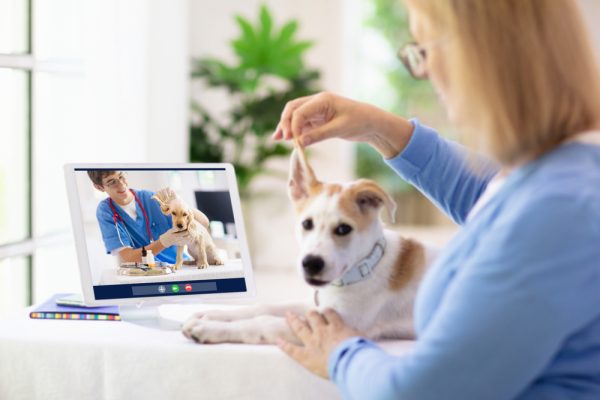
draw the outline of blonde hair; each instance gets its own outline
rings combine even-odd
[[[466,129],[466,141],[505,164],[538,157],[575,134],[600,127],[600,80],[595,57],[576,0],[408,0],[409,4],[417,9],[431,23],[436,34],[446,37],[444,59],[450,91],[450,100],[460,125]]]

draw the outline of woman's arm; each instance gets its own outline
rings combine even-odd
[[[400,154],[386,161],[401,177],[416,187],[456,222],[463,224],[469,212],[485,189],[488,183],[499,170],[498,165],[482,157],[469,152],[463,147],[453,142],[443,139],[432,129],[421,124],[416,120],[411,120],[414,129],[408,143]]]
[[[426,194],[430,199],[444,210],[458,223],[462,223],[491,178],[498,171],[498,166],[480,158],[479,163],[483,168],[479,177],[469,168],[467,153],[462,147],[442,139],[433,131],[414,121],[410,121],[366,103],[359,102],[329,93],[325,92],[314,95],[298,98],[287,103],[275,132],[272,137],[276,140],[283,139],[292,139],[296,134],[303,145],[310,145],[327,139],[334,138],[367,143],[377,150],[399,174]]]

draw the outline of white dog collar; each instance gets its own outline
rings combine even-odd
[[[349,285],[368,279],[372,274],[375,267],[381,259],[383,257],[386,243],[384,237],[381,237],[375,244],[370,254],[351,268],[339,279],[335,280],[330,283],[331,285],[340,287]]]

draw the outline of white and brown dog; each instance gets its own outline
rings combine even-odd
[[[383,206],[392,216],[396,206],[389,195],[373,181],[362,179],[343,185],[318,182],[300,147],[292,155],[289,188],[289,194],[299,217],[297,233],[301,247],[299,267],[305,281],[315,289],[313,304],[260,306],[226,311],[221,310],[196,313],[182,326],[184,335],[198,342],[207,343],[230,342],[274,344],[279,336],[293,342],[299,342],[287,325],[284,317],[288,310],[301,315],[312,307],[322,310],[333,307],[346,323],[372,339],[408,339],[414,337],[412,311],[415,294],[423,273],[432,260],[434,252],[416,241],[403,238],[396,232],[383,228],[378,214]]]
[[[159,202],[163,214],[167,215],[171,215],[172,219],[173,228],[180,232],[187,231],[189,238],[187,245],[188,251],[195,261],[197,268],[202,269],[206,268],[210,265],[223,265],[224,263],[218,254],[216,246],[208,230],[208,218],[201,212],[188,206],[171,191],[167,188],[162,190],[159,194],[153,196],[152,198]],[[184,246],[177,246],[177,253],[176,262],[172,269],[178,270],[184,262],[183,257]]]

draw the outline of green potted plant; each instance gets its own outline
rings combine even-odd
[[[195,162],[231,162],[236,169],[241,196],[247,196],[250,183],[255,176],[268,171],[264,164],[269,158],[287,156],[290,152],[289,146],[271,142],[270,135],[275,129],[284,106],[289,100],[318,91],[317,82],[320,75],[318,71],[306,67],[303,61],[304,54],[314,42],[296,39],[299,23],[295,20],[288,21],[279,27],[275,25],[269,10],[264,5],[260,7],[259,19],[254,23],[238,14],[235,18],[240,30],[239,36],[230,43],[237,61],[232,65],[211,57],[207,57],[193,60],[192,80],[201,80],[210,88],[226,88],[231,101],[231,106],[225,118],[217,118],[198,102],[192,100],[192,120],[190,126],[190,161]]]

